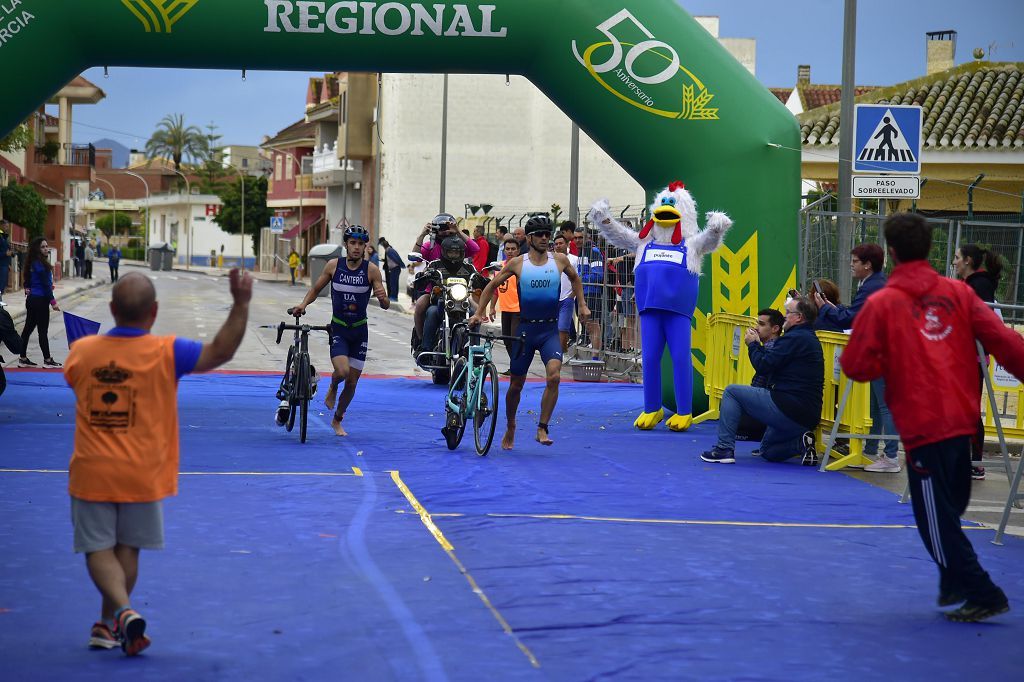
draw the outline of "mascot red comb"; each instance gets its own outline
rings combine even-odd
[[[676,412],[666,423],[672,431],[685,431],[692,423],[692,397],[691,324],[696,305],[703,257],[720,246],[732,222],[725,213],[710,211],[706,213],[706,230],[698,230],[696,204],[682,182],[676,181],[660,192],[650,207],[651,219],[638,233],[616,221],[609,212],[609,203],[602,199],[592,206],[590,217],[610,244],[636,252],[635,279],[635,297],[641,324],[644,397],[644,411],[636,420],[633,426],[645,430],[652,429],[664,419],[661,379],[661,359],[667,346],[672,359]]]

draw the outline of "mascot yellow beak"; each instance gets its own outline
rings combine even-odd
[[[665,204],[657,208],[653,214],[653,220],[659,227],[668,228],[674,227],[681,219],[681,213],[674,205]]]

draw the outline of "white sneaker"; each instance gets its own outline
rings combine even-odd
[[[868,472],[883,473],[897,473],[901,471],[901,467],[898,458],[892,459],[884,455],[880,457],[873,463],[864,467],[864,471]]]

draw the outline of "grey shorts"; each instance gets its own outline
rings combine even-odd
[[[74,528],[74,552],[79,553],[89,553],[110,549],[119,544],[142,549],[163,549],[164,540],[162,502],[128,503],[93,502],[71,497],[71,517]]]

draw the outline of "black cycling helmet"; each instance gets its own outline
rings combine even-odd
[[[351,225],[346,228],[344,232],[343,240],[346,241],[350,239],[356,239],[368,243],[371,238],[367,229],[359,225]]]
[[[549,234],[553,232],[553,224],[550,218],[545,214],[532,216],[527,222],[525,228],[525,233],[528,235],[539,232],[548,232]]]
[[[441,259],[448,264],[461,264],[465,258],[465,244],[463,240],[457,236],[448,236],[441,243]]]
[[[456,229],[457,221],[453,215],[446,213],[441,213],[432,218],[431,225],[433,226],[438,230],[446,228]]]

